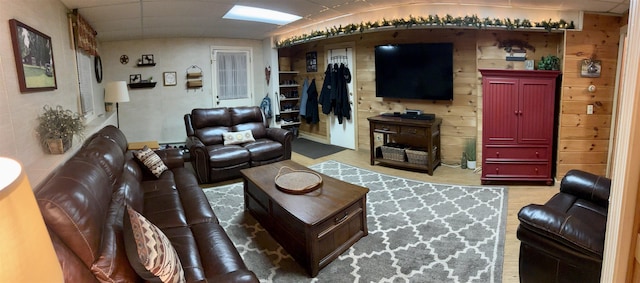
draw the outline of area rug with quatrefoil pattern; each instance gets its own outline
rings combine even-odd
[[[369,188],[367,196],[367,222],[369,233],[323,269],[312,279],[294,260],[249,214],[244,212],[243,185],[239,183],[203,189],[210,203],[224,228],[240,253],[249,269],[256,273],[261,282],[484,282],[501,282],[507,205],[507,189],[502,187],[449,185],[428,183],[386,175],[334,161],[329,161],[310,166],[313,170],[341,180]]]

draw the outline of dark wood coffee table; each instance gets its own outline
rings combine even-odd
[[[299,195],[286,193],[277,189],[274,180],[282,166],[287,166],[295,170],[312,170],[290,160],[241,170],[244,181],[244,192],[245,208],[270,234],[282,246],[292,255],[297,262],[307,270],[311,277],[315,277],[319,271],[360,239],[368,234],[366,218],[366,194],[370,189],[351,184],[320,174],[323,180],[322,185],[318,190],[305,194]]]

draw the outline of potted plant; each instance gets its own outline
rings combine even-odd
[[[464,149],[464,153],[467,161],[467,168],[472,170],[476,168],[476,140],[475,138],[471,138],[466,140]]]
[[[51,154],[61,154],[67,151],[72,145],[72,140],[74,135],[82,136],[85,126],[83,122],[83,117],[79,114],[70,110],[65,110],[62,106],[50,107],[48,104],[43,107],[44,113],[38,116],[38,121],[37,132],[44,148]]]
[[[559,70],[560,68],[560,60],[557,56],[553,55],[548,55],[550,56],[542,56],[541,60],[538,63],[538,69],[541,70]]]

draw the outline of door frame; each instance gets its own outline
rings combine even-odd
[[[358,116],[357,102],[358,97],[357,90],[357,81],[356,62],[357,54],[356,45],[354,41],[325,45],[324,48],[324,54],[333,49],[337,49],[352,48],[352,58],[353,66],[348,66],[351,71],[353,91],[353,102],[351,112],[351,119],[354,125],[354,138],[355,148],[352,150],[359,150],[360,145],[359,141]],[[326,136],[330,144],[331,142],[331,117],[328,117],[326,125]],[[324,68],[321,70],[326,70],[328,63],[329,58],[324,59]]]
[[[621,77],[624,71],[626,42],[628,35],[628,24],[620,28],[620,32],[618,56],[615,83],[614,87],[613,106],[611,117],[611,122],[610,126],[611,130],[609,139],[608,154],[607,158],[606,175],[607,177],[611,177],[612,169],[614,165],[615,143],[617,136],[616,128],[618,123],[618,111],[620,107],[619,102],[620,104],[619,94],[621,90]]]

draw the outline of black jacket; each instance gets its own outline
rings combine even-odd
[[[310,84],[307,90],[306,114],[304,116],[307,123],[311,124],[315,124],[319,123],[318,99],[318,94],[315,79],[313,79]]]
[[[348,85],[351,81],[351,76],[349,68],[342,63],[338,69],[336,78],[335,99],[334,114],[337,116],[339,124],[343,124],[343,118],[350,120],[351,116],[351,109],[349,101],[349,96]]]
[[[332,65],[329,63],[325,72],[324,80],[322,88],[320,93],[319,102],[322,106],[322,113],[327,114],[331,113],[332,107]]]

